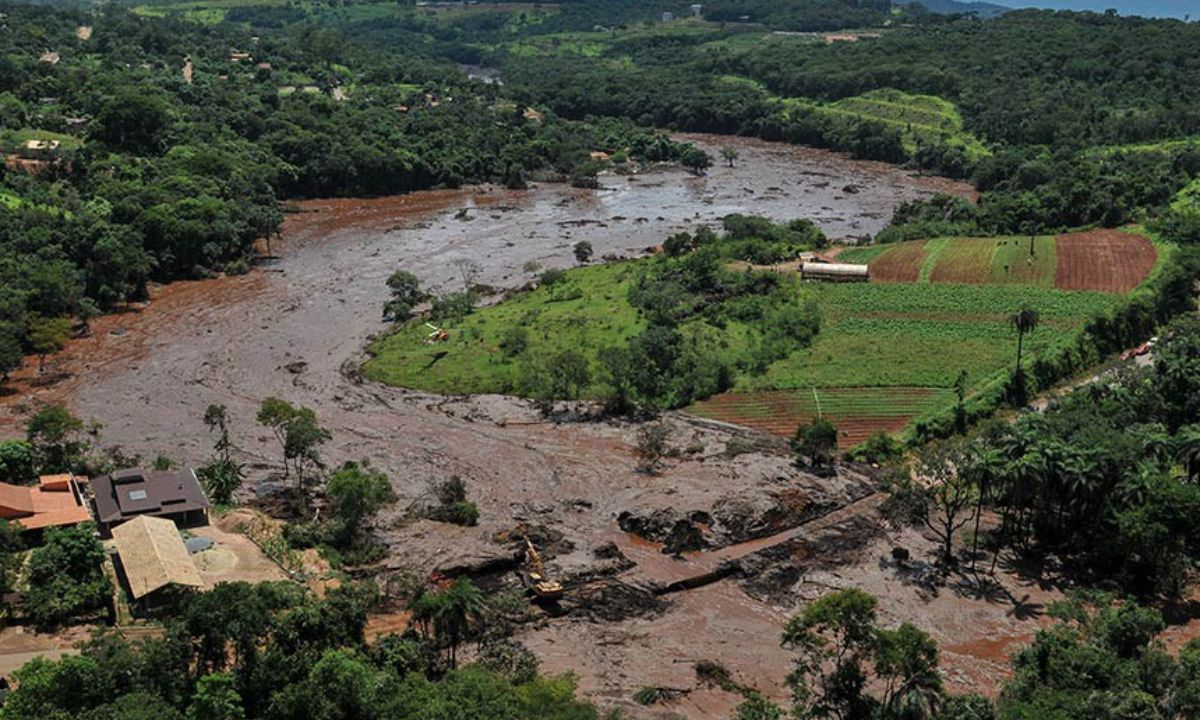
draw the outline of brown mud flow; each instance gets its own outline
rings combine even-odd
[[[311,407],[334,435],[323,454],[330,465],[364,457],[389,474],[401,499],[379,522],[389,549],[386,567],[418,571],[503,567],[514,551],[493,539],[521,522],[558,537],[547,560],[553,573],[568,582],[572,612],[525,627],[520,633],[551,672],[577,671],[585,692],[607,704],[632,707],[634,716],[676,713],[695,718],[724,717],[739,698],[696,683],[694,662],[719,659],[736,679],[780,698],[788,661],[777,640],[785,617],[827,587],[857,582],[877,592],[887,617],[911,619],[923,627],[970,614],[945,641],[972,642],[999,625],[1030,625],[1006,619],[1005,603],[968,603],[949,592],[928,600],[878,567],[892,542],[871,507],[757,546],[735,546],[782,533],[862,498],[870,481],[854,474],[823,480],[796,470],[786,455],[768,449],[731,456],[726,445],[739,431],[671,415],[674,445],[699,448],[655,478],[637,473],[632,453],[636,428],[623,422],[547,424],[527,402],[496,396],[449,398],[353,381],[365,341],[386,328],[380,317],[389,273],[411,269],[434,291],[458,286],[453,261],[469,257],[484,266],[480,282],[502,288],[524,283],[526,262],[561,268],[573,264],[571,245],[587,239],[601,255],[635,256],[673,232],[713,223],[729,212],[759,213],[778,219],[812,217],[833,236],[876,233],[900,202],[946,190],[969,194],[967,187],[808,149],[728,138],[689,136],[715,155],[721,145],[734,144],[741,156],[736,168],[716,167],[704,178],[666,169],[632,177],[604,177],[598,192],[546,184],[522,193],[478,187],[372,200],[320,200],[301,203],[273,251],[280,259],[247,275],[157,288],[149,305],[96,320],[93,337],[78,341],[51,364],[55,382],[40,382],[26,370],[15,394],[0,399],[0,435],[15,435],[38,402],[65,401],[77,415],[102,422],[101,443],[152,458],[160,453],[183,463],[202,463],[212,451],[201,417],[211,402],[227,405],[240,459],[251,468],[250,487],[261,486],[280,461],[271,434],[253,422],[258,402],[271,395]],[[651,518],[661,510],[672,522],[650,541],[700,542],[702,552],[727,553],[744,571],[694,590],[655,596],[655,581],[610,545],[620,517]],[[479,527],[467,528],[403,518],[405,507],[453,474],[463,478],[482,515]],[[668,707],[635,708],[629,696],[642,685],[692,688]],[[926,541],[916,537],[903,540],[918,552]],[[678,562],[656,551],[657,563]]]

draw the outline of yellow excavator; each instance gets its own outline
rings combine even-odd
[[[526,534],[522,533],[526,548],[526,565],[523,575],[524,582],[538,601],[556,601],[562,598],[564,589],[561,583],[546,577],[544,561]]]

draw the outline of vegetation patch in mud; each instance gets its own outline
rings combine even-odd
[[[700,415],[791,437],[798,425],[825,416],[836,424],[842,449],[858,446],[877,432],[900,433],[916,418],[943,411],[958,402],[957,387],[966,397],[1002,380],[1011,369],[1020,339],[1025,359],[1034,361],[1076,343],[1087,321],[1122,307],[1122,293],[1140,285],[1167,255],[1141,236],[1116,231],[1037,238],[947,238],[842,253],[838,260],[866,260],[890,282],[827,284],[802,281],[785,261],[825,242],[808,224],[773,225],[758,219],[731,215],[721,236],[705,231],[668,238],[659,257],[544,274],[533,288],[456,320],[429,318],[448,332],[448,339],[432,343],[424,319],[412,321],[375,344],[364,372],[369,379],[438,392],[519,394],[544,400],[587,398],[603,400],[612,408],[689,406]],[[1035,309],[1040,322],[1019,336],[1010,319],[1024,307]],[[1113,263],[1082,262],[1079,247],[1107,247]],[[1135,251],[1116,261],[1119,247]]]
[[[513,393],[545,400],[588,398],[604,399],[618,410],[640,405],[677,407],[732,387],[738,377],[752,374],[808,344],[819,330],[819,313],[814,289],[804,287],[797,277],[763,271],[732,269],[729,260],[749,258],[760,263],[778,262],[827,243],[822,233],[806,220],[777,226],[758,218],[728,216],[723,236],[706,229],[669,237],[660,256],[643,260],[543,273],[534,287],[497,305],[468,313],[448,311],[449,303],[435,298],[429,320],[448,334],[432,338],[424,319],[411,322],[375,344],[363,374],[369,379],[438,392]]]

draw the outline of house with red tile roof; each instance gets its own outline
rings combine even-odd
[[[84,501],[80,486],[86,479],[66,474],[40,477],[37,485],[25,486],[0,483],[0,518],[19,524],[25,530],[41,530],[47,527],[70,526],[91,520],[91,516],[87,505]]]

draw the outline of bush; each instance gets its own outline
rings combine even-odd
[[[478,523],[480,513],[475,503],[468,501],[459,501],[436,508],[429,514],[429,518],[436,521],[454,524],[466,527],[475,527]]]
[[[282,529],[282,535],[290,547],[300,550],[317,547],[326,542],[326,532],[319,523],[307,522],[287,522]]]
[[[539,284],[546,287],[552,287],[566,280],[567,274],[564,270],[551,268],[544,271],[539,278]]]
[[[670,691],[664,688],[655,686],[645,686],[634,692],[633,697],[634,702],[644,706],[654,705],[669,700],[671,695]]]
[[[448,480],[442,483],[435,488],[438,505],[430,509],[425,516],[433,521],[450,523],[466,527],[472,527],[478,524],[480,513],[476,504],[467,500],[467,491],[465,482],[459,476],[453,476]]]
[[[528,346],[529,340],[528,332],[525,328],[517,326],[511,326],[505,330],[500,341],[499,346],[506,356],[511,358],[516,357],[524,353]]]
[[[848,455],[850,459],[856,462],[883,464],[899,458],[903,451],[903,444],[881,429],[871,434],[867,440],[856,448],[852,449]]]
[[[112,587],[102,568],[105,555],[103,547],[94,534],[94,527],[90,522],[71,528],[52,528],[46,531],[44,544],[32,551],[28,566],[29,587],[23,606],[29,619],[41,626],[56,625],[75,617],[99,611],[108,605]]]
[[[650,474],[656,474],[660,466],[661,459],[668,453],[668,444],[671,434],[671,428],[664,422],[655,422],[642,425],[638,430],[635,451],[639,461],[639,469]]]
[[[15,484],[24,484],[33,480],[36,474],[33,449],[27,442],[19,440],[0,441],[0,482]]]
[[[224,271],[226,275],[233,276],[244,275],[250,272],[250,266],[246,259],[242,258],[238,258],[225,264]]]
[[[454,292],[435,298],[432,303],[430,313],[433,318],[443,320],[460,320],[471,313],[477,301],[477,297],[473,293],[461,292]]]
[[[400,322],[408,319],[411,315],[413,310],[413,306],[406,302],[401,300],[392,300],[385,304],[383,314],[384,321]]]
[[[815,469],[821,469],[832,464],[837,447],[838,439],[837,431],[833,424],[824,418],[818,418],[806,425],[800,425],[797,429],[791,444],[798,458],[807,458],[811,466]]]
[[[504,677],[514,684],[526,684],[536,679],[539,667],[539,661],[534,653],[518,642],[502,640],[485,644],[476,661],[480,666]]]

